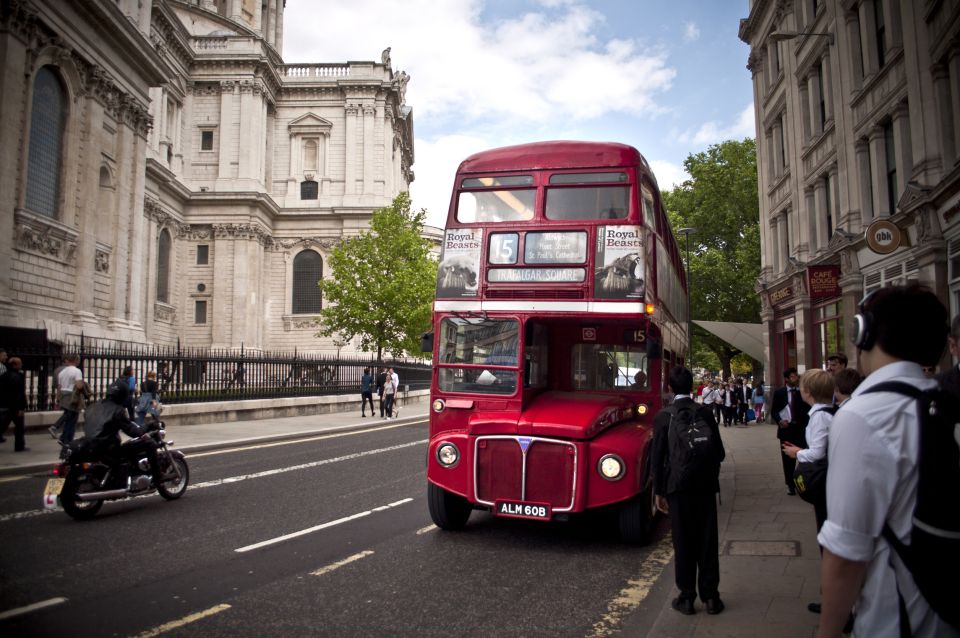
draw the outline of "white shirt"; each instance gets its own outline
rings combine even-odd
[[[72,393],[75,387],[75,383],[83,378],[82,373],[77,367],[70,365],[66,365],[60,372],[58,376],[58,383],[61,393],[68,395]]]
[[[798,451],[796,459],[808,463],[827,457],[829,428],[834,416],[823,410],[831,406],[824,404],[814,404],[809,413],[809,420],[805,435],[808,448]]]
[[[893,380],[903,381],[923,389],[935,387],[936,381],[924,377],[918,363],[898,362],[884,366],[867,377],[833,419],[830,428],[827,504],[828,517],[818,536],[819,543],[833,553],[848,560],[868,563],[858,603],[854,635],[875,638],[899,638],[897,584],[904,598],[915,636],[919,638],[960,635],[932,611],[899,558],[893,556],[898,566],[896,574],[890,564],[892,549],[882,537],[884,523],[888,524],[901,541],[908,543],[916,497],[919,438],[915,400],[903,395],[885,392],[864,394],[867,389],[882,382]]]
[[[395,392],[399,392],[399,379],[398,375],[395,371],[392,375],[392,379],[395,391]]]

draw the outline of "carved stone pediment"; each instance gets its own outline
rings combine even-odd
[[[319,134],[328,135],[333,125],[331,122],[311,112],[309,112],[291,121],[288,125],[289,134],[298,135]]]
[[[836,228],[833,233],[828,244],[827,250],[832,253],[842,249],[848,246],[856,240],[857,236],[840,228]]]
[[[73,263],[78,243],[78,233],[54,220],[18,209],[15,214],[15,234],[14,247],[18,250],[35,254],[65,263]]]
[[[904,190],[897,203],[897,207],[898,211],[908,211],[919,203],[926,201],[931,190],[931,188],[922,185],[915,181],[909,181],[905,186]]]
[[[282,318],[284,331],[288,332],[294,330],[315,330],[318,326],[319,315],[284,315]]]
[[[306,238],[275,238],[272,244],[272,248],[277,251],[290,250],[301,245],[311,247],[319,247],[328,250],[332,249],[342,242],[342,238],[336,237],[310,237]]]

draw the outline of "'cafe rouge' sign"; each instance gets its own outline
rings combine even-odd
[[[839,283],[840,273],[840,267],[837,265],[826,265],[824,266],[810,266],[807,270],[808,286],[809,294],[811,299],[817,299],[837,297],[841,294]]]

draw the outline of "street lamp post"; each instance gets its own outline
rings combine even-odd
[[[693,372],[692,330],[691,286],[692,288],[690,261],[690,235],[697,232],[697,229],[693,227],[685,227],[678,230],[677,233],[686,237],[686,282],[688,309],[688,349],[689,369]]]

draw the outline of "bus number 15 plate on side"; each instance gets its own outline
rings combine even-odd
[[[494,512],[496,516],[542,520],[551,520],[551,506],[546,503],[536,503],[515,501],[499,500],[495,502]]]

